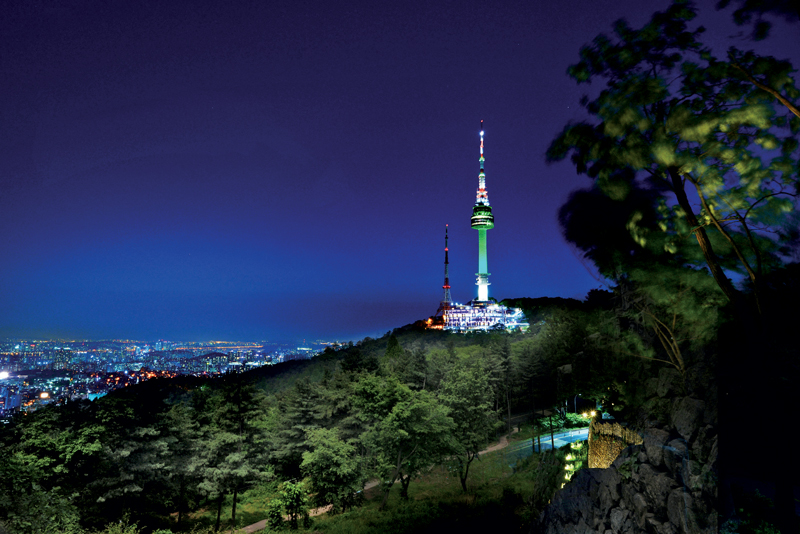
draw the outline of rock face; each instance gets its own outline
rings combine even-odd
[[[672,399],[667,421],[643,431],[643,444],[627,447],[608,469],[586,469],[579,471],[563,489],[557,492],[531,531],[549,534],[577,533],[622,534],[646,533],[661,534],[713,534],[717,532],[716,487],[717,447],[716,413],[701,400],[687,396]],[[673,389],[662,382],[658,386],[658,394],[667,395]]]

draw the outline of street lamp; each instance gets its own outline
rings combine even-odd
[[[577,394],[574,398],[574,411],[577,415],[577,397],[581,395],[579,394]]]

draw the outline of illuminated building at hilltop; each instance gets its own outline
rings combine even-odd
[[[484,135],[483,122],[481,120],[480,141],[480,158],[479,185],[471,219],[471,227],[479,231],[479,249],[477,281],[478,297],[466,304],[453,303],[450,295],[448,233],[446,225],[445,244],[444,297],[435,316],[428,320],[429,328],[460,331],[495,329],[523,329],[529,326],[521,309],[508,307],[498,304],[489,298],[489,280],[486,240],[486,232],[494,227],[494,219],[488,199],[485,177]]]

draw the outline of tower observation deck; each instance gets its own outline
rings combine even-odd
[[[488,286],[490,285],[489,280],[486,241],[486,232],[494,227],[494,219],[488,197],[485,180],[485,174],[484,137],[483,120],[481,120],[480,139],[480,154],[479,161],[480,165],[478,189],[471,219],[471,227],[479,231],[479,261],[476,285],[478,286],[478,294],[477,301],[484,302],[489,300]]]

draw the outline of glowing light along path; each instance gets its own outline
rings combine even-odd
[[[489,300],[488,288],[490,284],[488,280],[489,276],[486,245],[486,231],[494,227],[494,219],[488,199],[488,193],[486,189],[484,165],[485,161],[484,152],[484,137],[483,120],[481,120],[480,141],[480,159],[479,185],[470,225],[479,232],[479,265],[476,284],[478,288],[478,301],[484,302]]]

